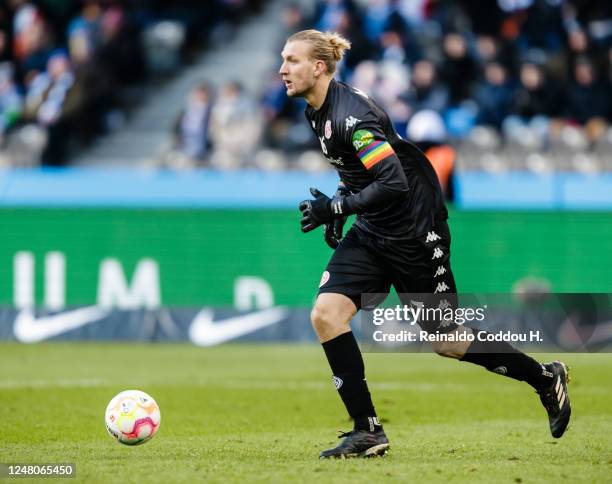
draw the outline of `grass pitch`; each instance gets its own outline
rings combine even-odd
[[[369,384],[392,445],[386,458],[339,461],[318,461],[319,450],[336,444],[335,432],[352,428],[334,388],[322,350],[318,346],[234,345],[205,349],[184,345],[106,344],[44,344],[33,346],[0,343],[0,463],[77,463],[77,481],[90,482],[327,482],[444,482],[612,482],[612,355],[564,355],[563,360],[572,366],[570,392],[574,414],[567,434],[557,441],[550,436],[545,411],[528,385],[495,375],[475,366],[430,355],[414,354],[369,354],[365,356]],[[133,387],[150,393],[161,407],[161,430],[151,442],[139,447],[124,447],[107,435],[102,417],[107,403],[119,391]]]

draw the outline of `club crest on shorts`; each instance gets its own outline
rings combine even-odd
[[[320,287],[327,283],[330,277],[330,273],[328,271],[324,271],[321,278],[319,286]]]
[[[332,134],[332,130],[331,121],[329,120],[327,120],[325,124],[324,131],[325,138],[330,139]]]

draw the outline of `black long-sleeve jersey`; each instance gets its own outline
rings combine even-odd
[[[338,172],[341,180],[352,193],[346,200],[350,213],[358,214],[355,223],[365,231],[384,238],[403,239],[417,238],[430,230],[436,221],[447,219],[447,214],[440,185],[433,167],[426,157],[416,146],[400,137],[395,130],[386,112],[364,93],[344,83],[332,79],[324,103],[318,111],[308,105],[304,114],[320,142],[322,152]]]

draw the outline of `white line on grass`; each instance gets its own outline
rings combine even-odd
[[[139,380],[137,384],[133,381],[90,379],[38,379],[36,380],[0,380],[0,389],[42,388],[101,387],[107,386],[118,387],[180,386],[213,387],[231,389],[294,390],[304,389],[326,391],[333,387],[332,382],[318,381],[288,382],[278,382],[266,380],[242,380],[212,379],[180,382],[182,381],[175,381],[171,383],[157,380]],[[378,390],[404,390],[426,392],[445,390],[459,391],[470,388],[465,385],[449,383],[412,383],[408,381],[405,383],[387,382],[369,383],[370,388]]]

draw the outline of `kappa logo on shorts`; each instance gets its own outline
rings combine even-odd
[[[427,243],[436,241],[441,239],[441,237],[436,233],[433,231],[429,231],[431,232],[428,232],[425,242]]]
[[[327,283],[330,278],[330,274],[328,271],[324,271],[321,278],[320,282],[319,287],[321,287]]]
[[[434,277],[437,277],[446,273],[447,272],[444,266],[442,266],[442,265],[438,267],[434,275]]]
[[[447,291],[447,290],[451,288],[445,284],[447,283],[444,282],[440,282],[442,283],[438,283],[436,288],[434,292],[434,294]]]
[[[452,307],[451,306],[450,302],[446,299],[443,299],[439,302],[438,307],[440,309],[446,309],[450,307]]]
[[[439,247],[436,247],[433,252],[432,260],[433,259],[437,259],[443,257],[444,253]]]

